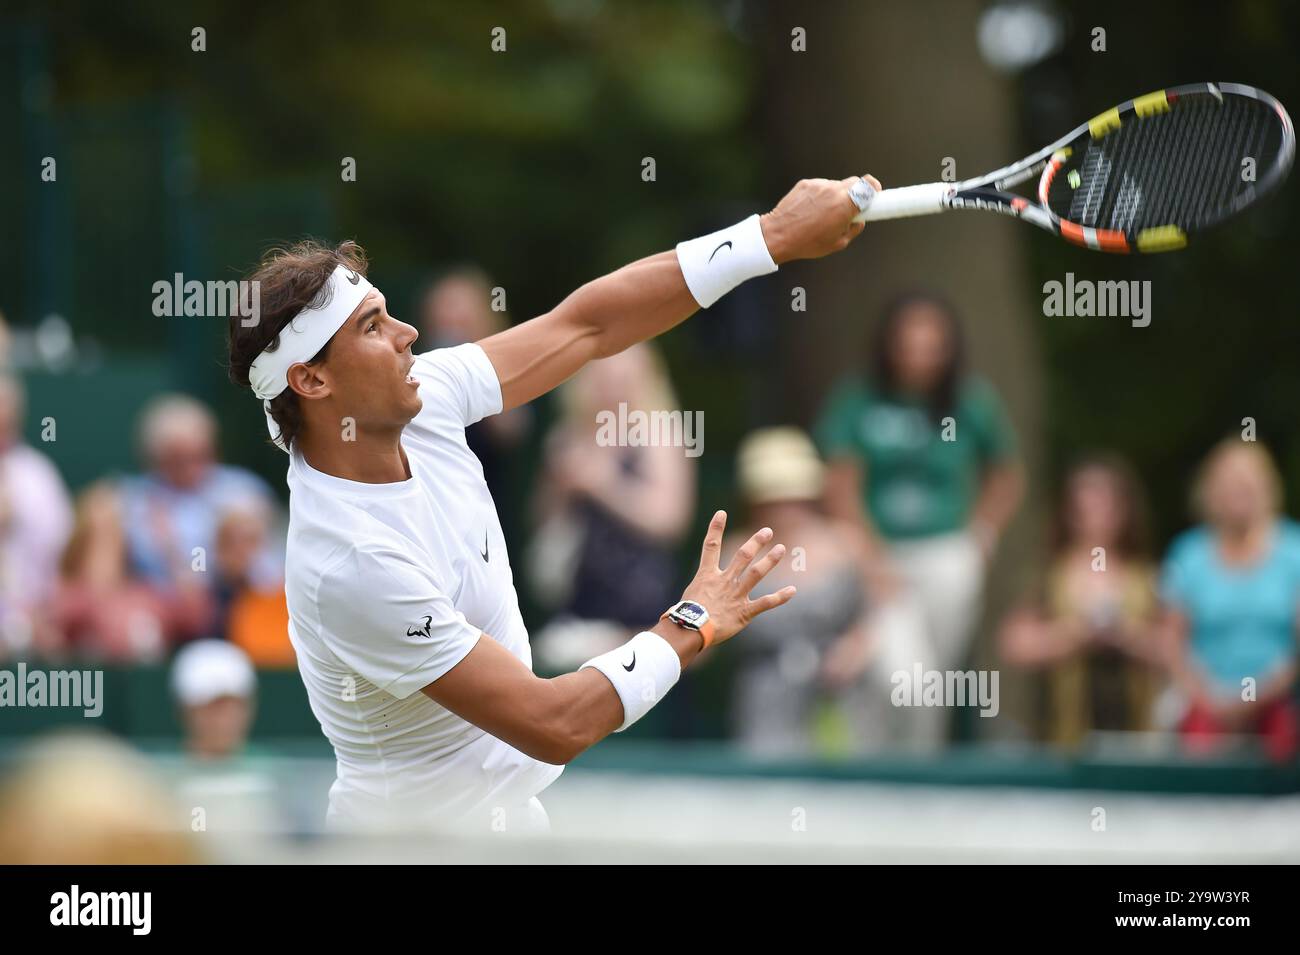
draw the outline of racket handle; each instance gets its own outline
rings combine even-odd
[[[853,222],[871,221],[932,214],[944,210],[943,200],[953,188],[953,183],[938,182],[883,190],[873,196],[867,209],[855,216]]]

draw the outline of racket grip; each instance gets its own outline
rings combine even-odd
[[[954,187],[952,183],[938,182],[883,190],[873,196],[868,207],[853,218],[854,222],[870,221],[933,214],[944,210],[943,200]]]

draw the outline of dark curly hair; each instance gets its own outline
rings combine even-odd
[[[328,303],[317,298],[328,293],[326,283],[336,267],[341,264],[362,275],[367,274],[368,262],[365,251],[350,239],[333,248],[315,240],[304,240],[289,246],[269,249],[247,280],[259,282],[260,321],[246,328],[243,322],[245,315],[239,313],[231,315],[228,328],[229,378],[237,386],[250,387],[249,372],[252,363],[262,351],[278,348],[280,331],[297,313],[309,305],[321,306]],[[270,411],[285,445],[290,446],[301,432],[303,421],[299,396],[289,388],[270,401]],[[307,364],[313,364],[325,360],[330,346],[328,342]]]

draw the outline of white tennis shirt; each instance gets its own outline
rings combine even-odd
[[[531,651],[518,604],[503,534],[480,464],[465,442],[465,427],[502,409],[502,395],[494,367],[478,344],[467,344],[418,355],[413,368],[424,407],[401,434],[412,477],[392,484],[359,483],[318,472],[294,449],[287,477],[291,493],[286,572],[289,631],[312,708],[337,756],[337,779],[330,791],[328,821],[331,826],[488,824],[507,807],[522,805],[561,775],[563,767],[535,760],[434,702],[421,691],[461,661],[485,632],[531,668]]]

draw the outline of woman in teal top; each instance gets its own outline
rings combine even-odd
[[[953,307],[933,292],[910,292],[894,300],[887,308],[873,338],[871,374],[841,381],[825,404],[816,428],[818,442],[828,462],[827,503],[830,512],[858,526],[868,553],[867,584],[877,601],[895,601],[909,612],[888,619],[912,621],[891,633],[899,659],[921,660],[928,669],[951,669],[962,663],[979,607],[984,564],[1022,497],[1022,474],[1015,452],[1015,437],[995,391],[986,382],[965,373],[963,332]],[[917,737],[934,743],[942,722],[918,730]]]
[[[1259,445],[1231,438],[1218,445],[1207,458],[1196,490],[1197,506],[1206,523],[1183,533],[1171,545],[1163,570],[1162,590],[1173,647],[1175,675],[1190,704],[1180,727],[1194,751],[1215,749],[1226,734],[1259,734],[1269,755],[1278,760],[1291,759],[1297,751],[1298,717],[1294,694],[1297,670],[1297,624],[1300,619],[1300,526],[1281,516],[1281,482],[1269,453]]]

